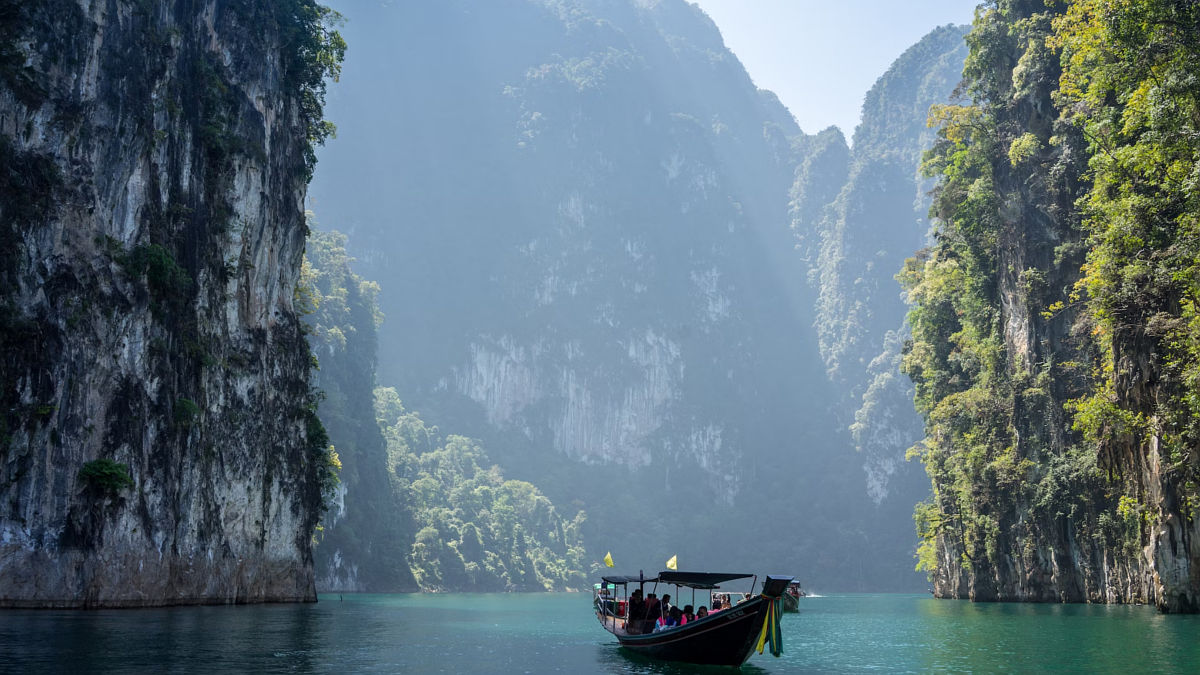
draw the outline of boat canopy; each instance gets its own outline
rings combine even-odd
[[[638,576],[616,575],[602,576],[603,581],[610,584],[620,584],[622,585],[632,583],[653,583],[659,581],[658,577],[649,577],[643,578]]]
[[[717,588],[719,584],[727,581],[753,577],[753,574],[731,573],[663,571],[658,575],[658,582],[698,589],[710,589]]]

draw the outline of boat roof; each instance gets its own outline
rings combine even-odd
[[[699,589],[710,589],[717,588],[719,584],[727,581],[753,577],[753,574],[735,573],[692,572],[670,571],[662,571],[658,577],[658,581],[674,585]]]
[[[665,583],[678,586],[700,589],[713,589],[718,588],[720,583],[737,579],[750,578],[754,574],[675,571],[662,571],[655,577],[644,577],[624,575],[610,575],[602,577],[603,582],[611,584],[651,583]]]
[[[605,583],[616,584],[641,583],[639,582],[652,583],[659,581],[658,577],[649,577],[643,578],[638,576],[618,575],[610,575],[608,576],[603,576],[602,579]]]

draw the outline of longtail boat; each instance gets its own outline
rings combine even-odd
[[[593,604],[597,618],[605,628],[617,638],[623,648],[652,659],[710,665],[742,666],[756,648],[760,654],[767,645],[774,656],[782,654],[782,638],[779,623],[782,612],[783,595],[791,577],[767,576],[759,593],[754,594],[758,575],[727,573],[665,571],[652,578],[637,576],[604,576],[601,584],[595,584]],[[640,618],[631,615],[630,586],[634,586],[643,596],[647,585],[665,584],[675,587],[677,600],[681,589],[691,589],[694,603],[695,590],[708,591],[710,607],[713,592],[721,588],[720,584],[750,578],[754,579],[742,602],[673,627],[660,627],[658,617]]]
[[[806,595],[799,582],[793,580],[788,585],[783,597],[783,611],[786,613],[799,613],[799,599],[806,596]]]

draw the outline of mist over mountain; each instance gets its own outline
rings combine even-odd
[[[671,554],[699,568],[759,565],[790,570],[826,588],[914,588],[923,582],[912,570],[911,506],[928,488],[919,479],[893,504],[880,501],[848,430],[866,375],[855,373],[853,385],[830,375],[820,344],[822,316],[823,283],[811,284],[802,242],[819,240],[840,216],[806,222],[798,212],[830,213],[869,201],[865,175],[891,151],[903,212],[878,211],[857,224],[864,238],[896,226],[911,246],[880,262],[876,278],[891,279],[884,267],[921,244],[915,157],[928,100],[949,95],[956,67],[949,31],[889,73],[869,99],[861,151],[852,158],[838,130],[806,135],[771,93],[757,89],[705,14],[685,2],[424,2],[335,5],[348,19],[343,31],[353,46],[328,111],[340,134],[322,153],[309,204],[321,221],[346,233],[358,273],[380,283],[379,383],[394,386],[406,406],[446,431],[478,438],[509,475],[535,484],[557,504],[585,509],[584,538],[590,549],[651,571]],[[875,332],[899,329],[901,311],[893,308]],[[878,290],[897,304],[899,290]]]

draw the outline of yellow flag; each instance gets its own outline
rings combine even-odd
[[[666,563],[666,567],[671,570],[677,570],[677,555],[673,555]]]
[[[611,556],[611,552],[608,552],[604,558],[604,562],[607,567],[614,567],[614,563]]]

